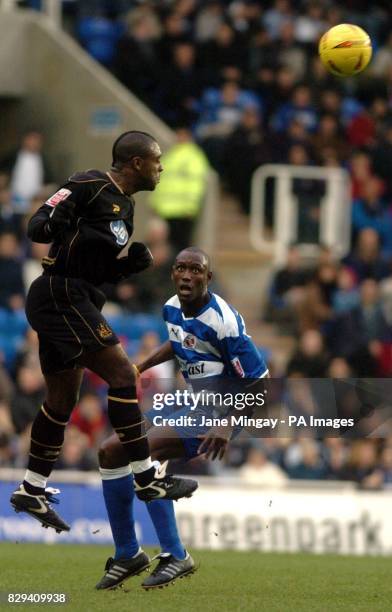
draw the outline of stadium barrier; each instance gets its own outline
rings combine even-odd
[[[324,481],[290,481],[287,487],[278,489],[242,484],[237,477],[229,478],[199,478],[200,488],[191,500],[183,500],[175,507],[180,531],[187,546],[197,549],[226,550],[249,550],[287,552],[388,555],[392,555],[392,527],[390,519],[392,491],[365,492],[356,490],[355,484]],[[112,544],[112,540],[103,502],[99,474],[86,472],[55,472],[50,485],[62,489],[60,513],[73,526],[70,533],[57,535],[51,530],[43,530],[39,523],[23,514],[15,514],[8,503],[9,496],[24,474],[21,470],[0,469],[0,540],[14,541]],[[143,503],[136,500],[135,513],[137,531],[141,544],[156,546],[157,542],[150,520]]]
[[[308,166],[299,166],[280,164],[265,164],[256,169],[252,177],[251,204],[249,231],[250,242],[257,251],[274,255],[275,264],[279,265],[285,262],[288,248],[293,243],[302,243],[299,239],[301,200],[293,193],[293,180],[298,179],[309,181],[323,181],[325,185],[325,193],[320,199],[320,210],[318,243],[298,244],[304,256],[314,256],[318,250],[318,244],[323,244],[331,248],[339,259],[349,252],[351,235],[351,206],[349,174],[345,169]],[[266,221],[266,193],[267,179],[275,179],[273,202],[273,223],[272,240]],[[313,202],[316,206],[318,197],[315,193]]]

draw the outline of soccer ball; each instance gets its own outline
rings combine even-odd
[[[354,75],[363,71],[366,67],[371,59],[372,51],[371,41],[369,36],[363,29],[358,26],[350,24],[340,24],[328,30],[321,38],[319,44],[319,55],[324,66],[333,74],[337,76],[344,77]]]

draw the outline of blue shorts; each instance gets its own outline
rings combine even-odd
[[[178,438],[182,441],[184,447],[186,460],[190,460],[198,456],[198,449],[202,441],[198,436],[205,435],[212,427],[200,424],[200,420],[202,416],[211,417],[211,412],[208,408],[192,410],[189,407],[176,410],[171,407],[165,407],[159,411],[152,409],[144,413],[146,420],[154,427],[160,427],[154,424],[154,417],[159,415],[165,418],[170,418],[179,419],[182,417],[190,417],[195,420],[193,425],[176,425],[170,426],[177,434]],[[241,429],[236,427],[231,438],[232,439],[238,435]]]
[[[152,409],[145,413],[144,415],[147,421],[154,427],[160,427],[157,425],[153,425],[153,418],[159,415],[165,418],[172,418],[179,419],[182,417],[191,417],[196,420],[196,425],[175,425],[170,427],[177,433],[178,438],[180,438],[183,444],[185,452],[185,459],[188,460],[192,459],[198,456],[198,449],[202,441],[197,436],[206,434],[209,431],[210,427],[206,425],[202,425],[198,422],[201,415],[211,416],[208,411],[192,411],[188,408],[186,408],[175,410],[171,407],[166,407],[159,411]]]

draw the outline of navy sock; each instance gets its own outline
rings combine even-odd
[[[178,559],[185,559],[186,553],[178,533],[174,509],[174,505],[172,500],[155,500],[146,504],[147,509],[149,513],[159,540],[163,552],[168,552]]]
[[[128,559],[136,555],[139,549],[139,545],[136,536],[133,511],[134,485],[132,475],[129,475],[114,479],[102,479],[103,494],[111,528],[116,549],[114,559],[124,558]]]

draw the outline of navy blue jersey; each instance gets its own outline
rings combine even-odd
[[[28,235],[33,241],[52,244],[48,256],[42,259],[43,268],[52,275],[83,279],[95,285],[99,285],[105,282],[115,283],[130,275],[127,257],[118,258],[121,252],[128,243],[133,231],[134,201],[132,197],[125,194],[120,187],[115,184],[109,174],[94,169],[83,173],[78,173],[69,178],[67,182],[39,208],[29,221]],[[70,228],[54,238],[47,231],[47,223],[56,206],[67,199],[75,203],[75,211]]]

